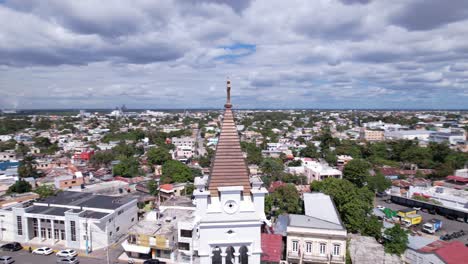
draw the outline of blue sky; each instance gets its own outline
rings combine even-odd
[[[226,77],[231,78],[234,107],[244,108],[455,108],[468,108],[468,0],[391,0],[294,0],[288,1],[266,0],[250,1],[206,0],[112,1],[112,4],[100,1],[26,0],[0,0],[0,108],[111,108],[125,103],[130,108],[211,108],[222,107],[224,103]]]

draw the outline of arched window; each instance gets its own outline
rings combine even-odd
[[[248,264],[248,248],[246,246],[242,246],[239,250],[239,264]]]
[[[235,262],[234,257],[234,253],[235,251],[233,247],[232,246],[228,246],[230,247],[227,247],[226,252],[226,258],[225,263],[228,264],[234,264]]]
[[[216,248],[213,248],[212,253],[213,257],[212,255],[212,264],[222,264],[221,249],[219,247],[215,247]]]

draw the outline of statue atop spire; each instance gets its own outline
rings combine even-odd
[[[225,108],[232,108],[231,99],[230,93],[231,91],[231,86],[229,78],[228,77],[227,84],[227,100],[225,106]]]

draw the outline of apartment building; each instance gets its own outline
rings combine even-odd
[[[305,215],[290,214],[288,220],[287,231],[287,248],[286,252],[287,258],[287,262],[293,264],[332,263],[345,264],[347,231],[341,221],[331,198],[327,195],[320,193],[304,193]]]

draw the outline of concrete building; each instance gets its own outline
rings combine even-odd
[[[0,162],[15,160],[16,160],[16,154],[13,152],[0,152]]]
[[[129,229],[128,239],[121,244],[128,257],[142,259],[157,259],[166,263],[189,263],[191,254],[194,253],[192,249],[195,217],[194,216],[195,207],[189,207],[175,206],[171,207],[161,206],[158,211],[152,211],[146,214],[145,218]]]
[[[466,135],[462,132],[452,133],[454,132],[435,132],[430,135],[429,140],[429,141],[439,143],[446,143],[450,145],[464,144],[466,140]]]
[[[431,134],[435,133],[435,131],[421,130],[400,130],[398,131],[389,131],[384,133],[385,139],[394,140],[404,139],[407,140],[413,140],[428,141]]]
[[[384,140],[384,131],[382,130],[376,130],[363,129],[360,133],[360,139],[368,141],[380,141]]]
[[[137,200],[132,198],[93,195],[86,193],[64,191],[50,197],[35,202],[31,205],[17,204],[0,210],[4,226],[2,233],[3,241],[11,241],[26,242],[34,244],[51,246],[55,245],[82,250],[94,250],[104,248],[115,242],[127,233],[128,229],[137,222]]]
[[[339,170],[329,166],[327,163],[321,162],[316,161],[309,158],[302,158],[302,166],[298,167],[288,167],[288,172],[295,174],[304,174],[307,178],[309,183],[317,180],[319,181],[331,177],[342,179],[342,172]]]
[[[196,224],[198,241],[193,247],[198,253],[200,264],[222,264],[226,263],[247,264],[260,264],[262,251],[261,244],[261,227],[263,223],[270,224],[264,213],[264,198],[267,190],[262,187],[262,182],[256,178],[250,179],[242,151],[232,111],[232,105],[230,101],[230,81],[227,85],[227,98],[221,132],[212,164],[210,177],[196,178],[195,183],[196,188],[193,193],[196,206],[195,216],[198,220]]]
[[[287,227],[287,249],[286,251],[288,263],[295,264],[301,263],[305,264],[320,263],[345,263],[347,231],[341,221],[331,198],[327,195],[320,193],[304,193],[304,199],[305,215],[290,214]]]
[[[191,137],[184,137],[180,138],[176,137],[174,137],[171,139],[171,143],[177,147],[186,147],[193,148],[195,145],[196,139]]]

